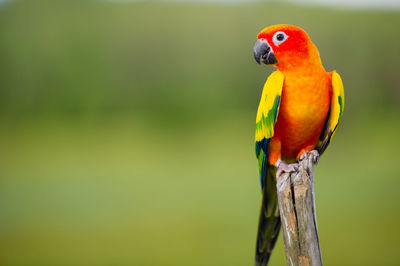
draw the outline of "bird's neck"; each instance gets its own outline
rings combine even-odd
[[[286,77],[286,75],[295,74],[306,75],[310,74],[314,75],[319,74],[326,73],[326,71],[322,64],[322,63],[319,57],[317,58],[308,58],[304,60],[296,60],[290,61],[290,59],[287,63],[281,64],[283,63],[278,63],[276,66],[278,70],[282,72]]]
[[[319,53],[317,49],[314,44],[310,42],[308,47],[309,47],[308,53],[306,54],[297,53],[295,52],[291,54],[287,54],[285,58],[280,62],[276,65],[277,69],[285,74],[289,74],[291,73],[307,75],[308,74],[313,74],[326,73],[321,61]]]

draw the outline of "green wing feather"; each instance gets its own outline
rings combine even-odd
[[[259,163],[260,178],[261,186],[263,187],[267,165],[267,159],[269,140],[273,137],[274,133],[274,126],[276,122],[279,111],[280,102],[282,91],[284,79],[284,75],[279,71],[274,71],[268,78],[264,86],[260,102],[257,113],[256,120],[255,141],[255,145],[256,155],[258,159]]]
[[[332,81],[331,100],[329,113],[323,130],[316,148],[319,152],[320,156],[323,153],[329,144],[341,120],[343,112],[344,106],[344,90],[342,81],[340,75],[336,71],[332,71]]]
[[[257,159],[258,157],[261,184],[263,197],[261,205],[257,237],[255,260],[255,265],[267,265],[274,246],[278,237],[281,225],[277,200],[276,183],[275,177],[276,173],[275,167],[268,165],[268,157],[267,159],[269,141],[274,136],[274,126],[276,122],[278,114],[284,79],[284,75],[280,71],[275,71],[268,78],[264,86],[261,99],[258,110],[256,120],[255,144]]]

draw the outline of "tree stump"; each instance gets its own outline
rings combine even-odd
[[[314,166],[313,157],[307,152],[305,158],[299,162],[299,168],[298,172],[290,173],[283,173],[277,177],[277,185],[278,201],[281,219],[287,265],[314,266],[318,266],[322,265],[322,260],[318,235],[315,206],[314,185]]]

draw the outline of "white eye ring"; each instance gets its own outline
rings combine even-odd
[[[278,46],[285,41],[288,37],[283,31],[279,31],[277,32],[273,35],[273,36],[272,40],[275,45]]]

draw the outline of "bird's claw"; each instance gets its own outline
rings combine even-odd
[[[297,172],[299,168],[299,164],[298,163],[288,164],[284,163],[283,161],[279,161],[278,168],[277,166],[277,171],[276,175],[279,176],[283,173],[286,173]]]
[[[306,151],[299,157],[299,161],[300,161],[306,158],[306,156],[311,156],[312,159],[314,163],[318,163],[319,159],[320,156],[318,151],[316,150],[312,150],[310,151]]]

